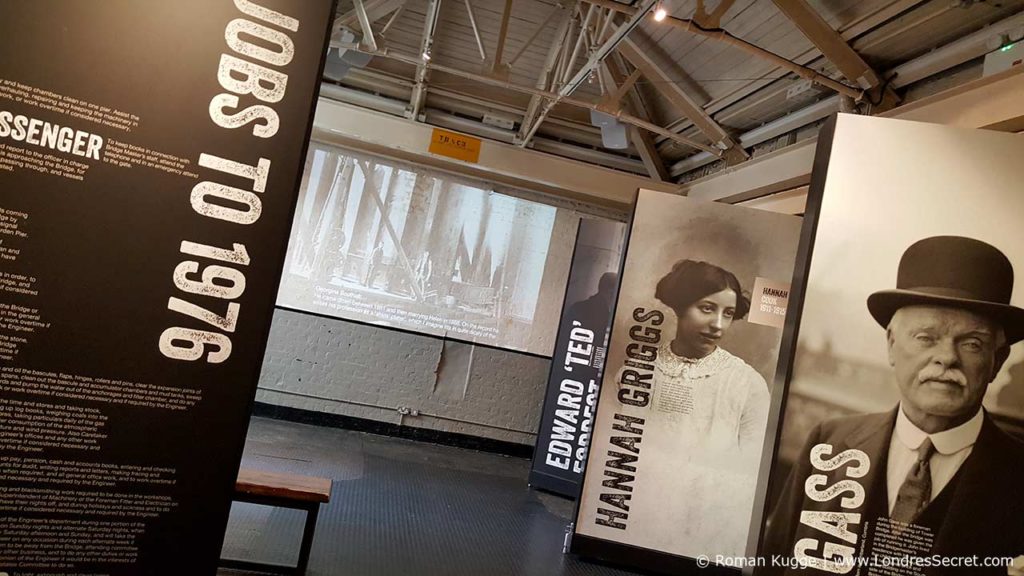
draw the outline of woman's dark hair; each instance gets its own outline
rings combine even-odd
[[[744,295],[738,279],[731,272],[706,262],[683,259],[674,264],[671,271],[658,282],[655,292],[655,297],[668,306],[678,315],[682,315],[687,308],[706,296],[728,289],[735,292],[737,301],[734,319],[743,319],[751,308],[749,298]]]

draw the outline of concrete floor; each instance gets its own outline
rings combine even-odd
[[[262,418],[252,419],[242,462],[245,467],[326,477],[334,480],[331,502],[321,508],[308,574],[312,576],[388,576],[410,574],[418,576],[533,576],[626,576],[633,573],[587,562],[561,552],[566,525],[571,521],[574,505],[570,500],[529,489],[526,485],[529,460],[358,432],[313,426]],[[222,556],[280,563],[295,563],[304,512],[237,503],[233,507]],[[242,573],[222,570],[224,576]]]

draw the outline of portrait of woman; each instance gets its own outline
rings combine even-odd
[[[676,318],[675,334],[667,333],[658,353],[653,380],[653,408],[660,413],[675,443],[675,478],[683,496],[671,496],[679,529],[672,537],[683,539],[694,549],[731,555],[742,555],[768,416],[770,396],[766,381],[755,369],[723,347],[731,327],[747,315],[751,304],[735,274],[708,262],[684,259],[676,262],[655,287],[655,297],[671,310]]]
[[[655,390],[655,408],[664,412],[673,412],[687,417],[676,420],[684,424],[686,442],[694,447],[743,458],[760,455],[770,399],[767,385],[763,377],[744,361],[719,345],[733,323],[744,319],[751,305],[735,275],[725,269],[706,262],[685,259],[677,262],[656,286],[655,297],[671,309],[677,318],[675,335],[662,346],[656,363]]]
[[[782,314],[766,314],[765,291],[772,286],[787,288],[793,272],[802,221],[790,215],[640,190],[630,230],[590,448],[576,534],[656,552],[667,566],[694,566],[685,559],[749,556],[748,543],[759,529],[759,511],[755,507],[763,445],[774,432],[771,416],[778,396],[772,388],[782,338]]]

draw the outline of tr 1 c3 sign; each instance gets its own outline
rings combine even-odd
[[[432,132],[431,140],[428,150],[431,153],[473,163],[478,163],[481,144],[480,139],[445,130],[434,128]]]

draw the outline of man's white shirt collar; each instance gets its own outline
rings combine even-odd
[[[929,435],[912,423],[906,415],[901,402],[898,412],[895,428],[895,433],[900,442],[910,450],[917,450],[924,441],[929,436],[938,453],[945,455],[952,455],[975,444],[982,428],[983,420],[983,411],[980,407],[974,416],[966,422],[954,428]]]
[[[971,453],[980,433],[984,419],[981,408],[970,420],[952,429],[929,435],[913,424],[905,414],[901,403],[899,408],[894,433],[890,441],[886,478],[888,490],[888,501],[890,514],[894,508],[898,492],[908,473],[919,457],[917,451],[926,438],[930,437],[936,450],[930,461],[932,500],[946,487]]]

